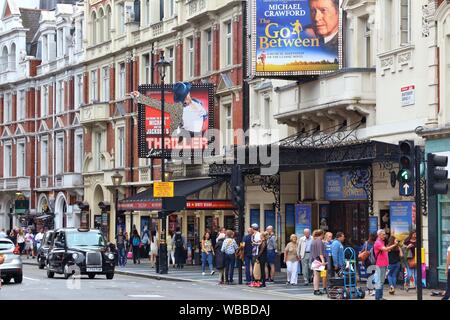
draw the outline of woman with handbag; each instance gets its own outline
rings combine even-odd
[[[284,261],[287,267],[287,280],[286,285],[297,285],[298,277],[297,268],[298,270],[298,265],[300,258],[297,251],[298,243],[298,239],[295,233],[290,236],[290,242],[286,246],[284,254]]]
[[[206,263],[207,261],[209,267],[210,275],[212,275],[215,273],[213,269],[213,265],[212,261],[213,261],[214,252],[209,232],[206,232],[203,237],[201,244],[202,269],[202,273],[203,277],[205,275]]]
[[[417,276],[416,267],[416,261],[415,257],[416,253],[416,232],[414,229],[405,240],[404,243],[406,260],[407,278],[405,282],[405,289],[408,290],[416,287]],[[411,286],[412,283],[412,288]]]
[[[314,273],[313,279],[314,291],[314,295],[321,295],[322,293],[320,290],[320,271],[324,270],[326,265],[325,256],[325,246],[323,242],[324,234],[323,230],[318,229],[313,232],[313,240],[311,246],[310,256],[312,260],[311,268]]]
[[[140,265],[140,253],[141,239],[136,229],[134,229],[130,240],[132,248],[133,258],[133,263],[136,264],[136,260]]]
[[[397,245],[395,248],[388,252],[389,263],[388,270],[389,293],[393,295],[394,293],[395,295],[395,288],[401,264],[400,262],[402,257],[403,257],[403,253],[400,247]],[[395,244],[396,237],[392,236],[389,239],[388,246],[391,246]]]

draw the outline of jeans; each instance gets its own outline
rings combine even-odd
[[[210,272],[214,271],[213,270],[212,259],[213,261],[213,255],[212,253],[208,253],[202,252],[202,272],[205,272],[206,264],[206,260],[208,263],[208,264]]]
[[[225,281],[230,282],[234,281],[233,280],[234,269],[235,261],[235,255],[233,254],[226,254],[225,257]]]
[[[247,283],[252,281],[251,273],[252,263],[252,256],[250,255],[244,257],[245,269],[246,281]]]
[[[302,267],[302,271],[305,283],[309,283],[311,278],[310,273],[311,272],[310,267],[311,263],[310,258],[310,253],[308,252],[309,253],[305,253],[305,255],[301,261]]]
[[[133,257],[133,261],[135,265],[136,263],[136,259],[140,264],[140,250],[139,246],[132,246]]]
[[[391,286],[395,288],[397,282],[398,274],[400,270],[400,262],[396,262],[398,263],[390,264],[388,268],[389,269],[388,278],[389,286]]]
[[[375,299],[380,301],[383,297],[383,288],[386,276],[387,267],[378,267],[377,265],[374,278],[375,284]]]
[[[126,256],[125,247],[118,247],[118,262],[119,266],[125,266],[127,257]]]
[[[415,268],[409,268],[407,265],[407,278],[408,280],[407,285],[408,283],[408,286],[411,281],[411,276],[413,279],[414,287],[416,286],[417,282],[417,269]]]

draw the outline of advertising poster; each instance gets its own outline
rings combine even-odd
[[[139,158],[170,158],[173,152],[181,157],[185,154],[200,154],[209,147],[209,134],[208,129],[212,129],[214,124],[213,113],[214,93],[213,86],[209,84],[192,84],[185,82],[172,85],[166,85],[164,97],[164,154],[161,153],[162,141],[161,137],[162,127],[161,86],[155,85],[139,85],[139,93],[136,98],[139,108],[139,137]]]
[[[257,34],[252,35],[253,71],[256,76],[310,75],[324,73],[338,70],[341,66],[342,55],[341,18],[339,4],[339,0],[326,0],[322,1],[312,0],[253,0],[253,21],[252,30]]]
[[[390,202],[390,215],[391,231],[391,235],[396,237],[400,242],[406,239],[412,229],[413,211],[415,208],[414,202],[408,201],[398,201],[394,202]]]
[[[325,231],[328,231],[329,229],[328,222],[329,224],[329,214],[330,208],[329,204],[319,204],[319,224],[320,222],[319,228]]]
[[[367,195],[363,188],[357,188],[352,184],[351,179],[351,174],[347,171],[329,171],[325,173],[325,199],[330,201],[343,200],[363,200],[367,199]]]
[[[369,219],[369,234],[376,233],[378,230],[378,217],[374,216],[370,216]]]
[[[310,204],[296,204],[295,207],[295,233],[299,236],[303,236],[304,230],[306,228],[311,229],[311,221],[312,205]]]

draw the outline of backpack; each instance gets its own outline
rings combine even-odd
[[[376,265],[376,264],[378,257],[382,251],[383,250],[379,250],[378,254],[375,255],[375,244],[370,250],[370,254],[367,260],[369,263],[369,265]]]
[[[138,246],[140,243],[140,241],[138,237],[134,237],[132,243],[133,246]]]
[[[183,240],[181,235],[179,234],[178,233],[175,237],[175,241],[174,239],[175,244],[175,248],[182,248],[183,246]]]

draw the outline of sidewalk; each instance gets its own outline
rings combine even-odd
[[[133,260],[128,260],[127,264],[124,268],[116,267],[115,273],[117,274],[158,280],[171,281],[194,282],[211,285],[218,285],[219,277],[217,270],[213,276],[207,271],[204,277],[202,274],[200,265],[185,265],[183,269],[176,269],[170,266],[168,273],[163,275],[156,273],[155,269],[151,267],[148,259],[141,259],[141,264],[133,264]],[[240,288],[249,292],[258,292],[265,291],[269,294],[289,298],[294,298],[306,300],[329,300],[326,295],[316,296],[313,295],[313,289],[312,285],[306,286],[303,285],[301,277],[299,277],[299,284],[295,286],[286,285],[286,274],[284,269],[276,274],[275,283],[266,283],[267,288],[254,288],[243,285],[238,285],[238,269],[236,268],[234,274],[235,285],[232,287]],[[398,287],[394,296],[389,294],[387,285],[385,285],[384,298],[387,300],[416,300],[417,294],[415,290],[411,290],[406,292]],[[432,290],[428,289],[423,289],[423,300],[440,300],[442,297],[433,297],[430,295]],[[36,260],[28,260],[25,258],[22,263],[29,265],[37,265]],[[373,296],[366,295],[365,300],[375,300]],[[366,288],[365,283],[358,283],[359,287]],[[245,272],[243,269],[243,280],[245,284]]]

